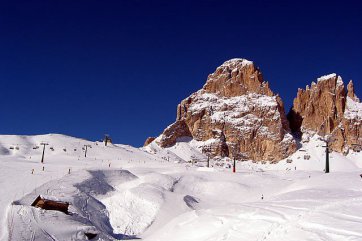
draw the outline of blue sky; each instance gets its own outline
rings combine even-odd
[[[101,139],[104,133],[110,134],[116,142],[140,146],[148,136],[156,136],[176,118],[176,106],[181,100],[202,87],[209,73],[226,60],[237,57],[245,58],[253,61],[258,65],[274,92],[280,93],[288,110],[299,87],[304,87],[319,76],[335,72],[341,75],[346,83],[350,79],[354,80],[357,94],[362,97],[362,4],[357,1],[204,1],[144,1],[138,0],[106,1],[1,1],[0,16],[0,97],[1,101],[0,134],[28,134],[61,133],[93,140]]]

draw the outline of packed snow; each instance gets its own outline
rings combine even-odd
[[[110,144],[106,147],[103,142],[94,142],[62,135],[51,134],[38,136],[0,136],[0,196],[0,226],[1,240],[88,240],[87,234],[97,235],[91,240],[122,240],[171,241],[266,240],[272,241],[309,240],[362,240],[362,180],[360,176],[362,165],[362,153],[350,152],[347,157],[335,152],[330,154],[330,173],[324,174],[325,156],[323,142],[316,136],[311,136],[308,142],[300,143],[301,147],[295,154],[275,164],[246,161],[236,163],[236,174],[231,171],[232,160],[225,158],[210,159],[210,167],[206,167],[208,158],[203,155],[194,140],[185,138],[172,147],[163,149],[154,142],[144,148]],[[32,207],[32,202],[40,195],[52,200],[70,203],[69,213]],[[42,152],[41,142],[46,142],[44,163],[40,163]],[[86,158],[84,145],[90,145]]]

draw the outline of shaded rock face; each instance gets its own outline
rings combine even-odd
[[[263,81],[262,75],[259,69],[255,67],[253,63],[244,59],[232,59],[219,66],[215,72],[209,75],[206,83],[203,88],[182,101],[177,108],[177,117],[176,122],[170,125],[156,141],[162,147],[168,147],[174,145],[178,139],[185,136],[190,137],[201,143],[201,148],[214,156],[224,156],[257,160],[281,160],[296,151],[296,143],[289,133],[290,129],[285,113],[283,103],[280,97],[274,94],[269,87],[268,83]]]
[[[321,136],[330,136],[334,140],[331,144],[333,150],[340,152],[348,150],[354,144],[362,144],[358,137],[362,134],[360,126],[361,122],[361,116],[359,112],[361,104],[354,92],[353,82],[351,80],[346,89],[341,77],[335,74],[331,74],[318,79],[317,83],[313,83],[305,89],[299,89],[292,108],[288,114],[288,118],[292,132],[296,133],[300,136],[307,134],[317,133]]]

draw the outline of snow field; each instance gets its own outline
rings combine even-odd
[[[324,174],[324,151],[317,137],[312,137],[308,143],[302,143],[305,152],[298,152],[289,157],[292,161],[283,160],[276,164],[263,164],[246,161],[237,163],[237,172],[232,174],[231,169],[215,166],[211,168],[192,166],[188,161],[193,158],[201,160],[198,164],[204,165],[205,156],[200,153],[195,142],[186,140],[169,149],[158,149],[157,145],[147,148],[152,154],[140,149],[122,145],[114,145],[107,147],[83,140],[59,135],[47,135],[30,137],[2,136],[0,144],[6,150],[0,157],[1,228],[2,240],[86,240],[85,233],[94,233],[98,236],[93,240],[107,240],[140,239],[148,241],[190,240],[194,241],[249,240],[289,241],[320,240],[336,241],[345,240],[362,240],[362,186],[360,153],[352,153],[347,156],[331,153],[331,173]],[[34,199],[40,194],[50,199],[69,202],[71,216],[60,212],[44,210],[30,206]],[[54,150],[46,149],[45,164],[40,163],[41,151],[32,147],[45,139],[53,144]],[[86,143],[90,143],[89,156],[84,159],[82,147]],[[8,148],[15,143],[19,145],[19,150]],[[310,155],[310,160],[303,160],[306,154]],[[62,149],[65,145],[70,151],[64,152]],[[220,160],[229,164],[229,160]]]

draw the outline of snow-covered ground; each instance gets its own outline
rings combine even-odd
[[[233,240],[279,240],[362,240],[362,180],[360,176],[362,172],[362,155],[358,153],[351,153],[346,157],[337,153],[332,153],[330,159],[331,173],[327,174],[323,173],[325,157],[323,143],[315,137],[303,145],[300,150],[287,159],[275,164],[257,164],[250,161],[237,162],[237,172],[233,174],[230,168],[231,160],[210,161],[211,168],[206,168],[206,157],[199,152],[196,141],[185,140],[168,149],[161,149],[156,145],[151,145],[146,148],[139,149],[123,145],[112,145],[105,147],[103,143],[97,143],[66,136],[53,134],[38,136],[0,136],[0,228],[1,240],[87,240],[85,233],[93,233],[98,235],[92,240],[111,240],[134,239],[165,241],[189,240],[202,241]],[[38,195],[54,200],[69,202],[70,215],[57,211],[52,211],[31,207],[31,204]],[[50,143],[46,147],[44,164],[40,163],[42,148],[39,144],[43,141]],[[91,146],[85,158],[83,148],[86,144]]]

